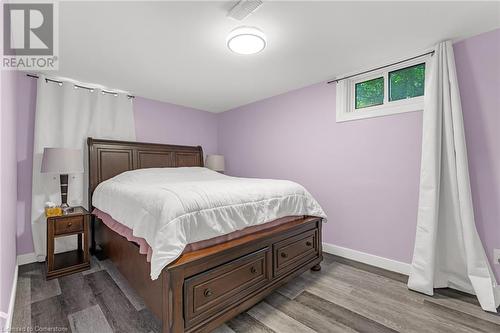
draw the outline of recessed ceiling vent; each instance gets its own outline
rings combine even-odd
[[[241,21],[247,17],[252,13],[258,9],[263,3],[263,1],[261,0],[240,0],[229,12],[227,16],[231,18],[236,20]]]

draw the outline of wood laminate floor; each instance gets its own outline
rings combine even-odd
[[[500,315],[483,312],[474,296],[447,289],[441,289],[432,297],[409,291],[406,286],[407,277],[402,275],[330,255],[326,253],[321,272],[307,272],[302,275],[269,296],[262,302],[218,328],[217,333],[249,332],[254,333],[282,332],[287,333],[310,332],[365,332],[369,333],[396,332],[489,332],[500,333]],[[23,329],[81,333],[136,332],[161,332],[160,324],[109,260],[100,261],[92,257],[92,268],[87,271],[48,281],[44,278],[44,265],[39,263],[20,266],[13,323],[13,327],[19,331]]]

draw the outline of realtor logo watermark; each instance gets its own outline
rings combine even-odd
[[[25,70],[58,70],[58,19],[57,2],[38,2],[34,3],[14,2],[3,4],[3,48],[2,69]]]

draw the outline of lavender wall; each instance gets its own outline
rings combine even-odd
[[[455,58],[460,89],[469,162],[469,168],[476,224],[479,233],[491,262],[493,263],[493,248],[500,249],[500,29],[468,39],[454,45]],[[500,282],[500,265],[496,264],[493,267]]]
[[[322,83],[233,110],[221,115],[219,127],[219,151],[226,156],[228,173],[239,176],[291,179],[302,184],[317,198],[329,217],[329,222],[324,227],[324,241],[330,243],[384,257],[406,262],[411,260],[415,232],[420,156],[420,142],[421,112],[342,123],[335,123],[335,86]]]
[[[17,145],[17,169],[18,173],[17,182],[17,189],[18,193],[17,200],[17,254],[24,254],[33,252],[33,243],[31,229],[31,199],[32,165],[34,129],[35,110],[36,100],[36,80],[27,77],[22,73],[18,73],[16,79],[16,91],[17,95],[16,104],[17,126],[16,147]]]
[[[185,145],[202,145],[205,154],[217,152],[217,115],[209,112],[197,110],[172,104],[171,104],[138,97],[134,101],[134,110],[136,126],[136,135],[138,141],[167,143]]]
[[[212,113],[138,97],[134,101],[134,111],[137,141],[179,144],[184,145],[201,145],[206,153],[212,153],[217,152],[217,115]],[[33,141],[34,121],[36,97],[36,80],[29,78],[18,72],[16,79],[16,89],[17,137],[18,189],[17,209],[18,213],[17,232],[17,254],[24,254],[33,252],[33,245],[30,219]]]
[[[333,244],[404,262],[411,262],[415,234],[421,147],[422,114],[418,112],[342,123],[335,123],[335,87],[321,83],[222,113],[219,119],[219,152],[226,156],[228,174],[240,176],[280,178],[292,179],[306,186],[319,201],[328,215],[330,222],[324,226],[324,241]],[[472,187],[477,227],[490,259],[493,247],[500,248],[500,163],[499,98],[500,58],[499,49],[500,29],[465,40],[455,45],[457,63],[469,152]],[[498,277],[500,278],[500,266],[494,265]]]
[[[0,125],[0,311],[6,313],[8,312],[9,303],[12,285],[16,264],[16,201],[17,194],[16,185],[16,176],[17,172],[16,163],[16,122],[15,109],[16,99],[14,87],[14,82],[16,77],[14,73],[1,71],[1,102]],[[4,328],[5,319],[0,316],[0,328]]]

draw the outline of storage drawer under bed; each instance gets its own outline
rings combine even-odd
[[[265,286],[272,279],[271,264],[271,250],[268,246],[262,249],[207,271],[194,276],[185,280],[184,287],[184,305],[185,325],[186,329],[219,312],[224,312],[228,306],[239,302],[243,298]]]
[[[287,273],[315,258],[319,256],[319,244],[318,229],[312,229],[305,232],[291,237],[278,242],[273,245],[274,267],[273,266],[274,276],[279,276]]]

